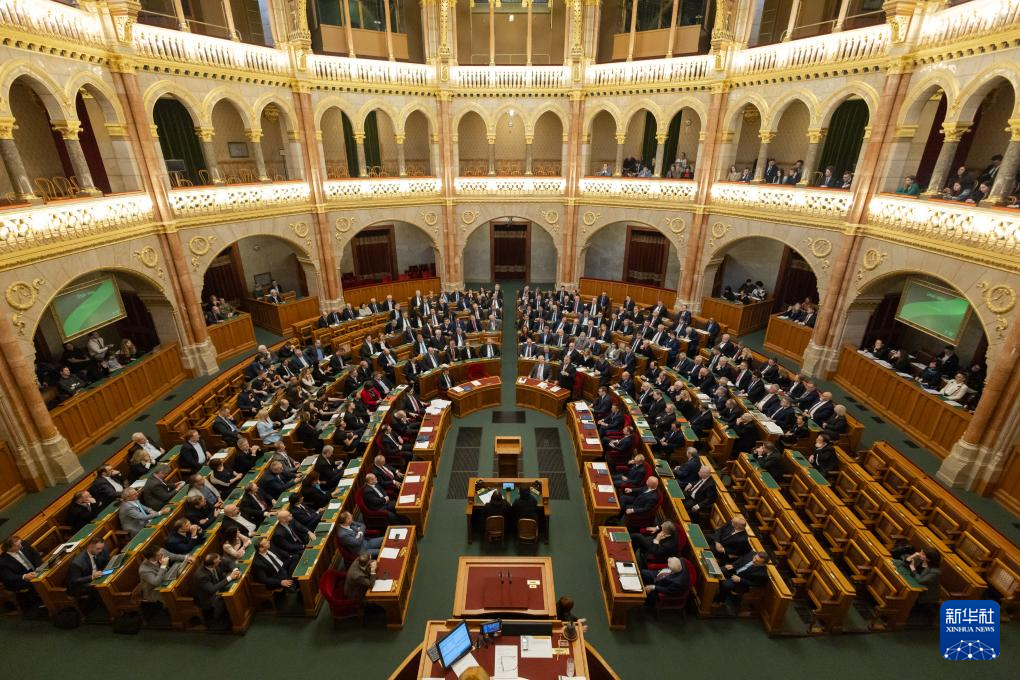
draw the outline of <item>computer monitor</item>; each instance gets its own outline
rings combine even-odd
[[[466,623],[462,622],[452,631],[437,643],[440,657],[440,662],[444,668],[449,668],[459,660],[471,651],[472,645],[471,637]]]
[[[504,482],[502,486],[504,491],[511,492],[515,489],[515,484],[512,482]]]
[[[486,622],[481,625],[481,634],[493,636],[501,633],[502,621],[498,619]]]

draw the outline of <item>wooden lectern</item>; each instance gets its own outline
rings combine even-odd
[[[521,469],[522,444],[520,436],[496,436],[494,444],[494,449],[496,465],[496,477],[519,477]]]

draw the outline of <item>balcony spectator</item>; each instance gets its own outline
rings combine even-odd
[[[901,186],[896,190],[896,194],[916,197],[920,195],[921,191],[920,185],[912,175],[905,177]]]
[[[961,186],[969,191],[973,190],[975,183],[973,174],[969,172],[965,166],[960,166],[955,176],[947,185],[947,187],[951,186],[954,182],[959,182]]]
[[[978,189],[972,192],[969,198],[966,199],[965,202],[977,205],[989,195],[991,188],[989,184],[982,181],[979,185]]]
[[[782,181],[782,184],[791,186],[795,186],[799,180],[797,173],[795,169],[792,168],[787,171],[785,176]]]
[[[769,184],[779,184],[782,177],[782,171],[777,164],[774,158],[768,158],[766,166],[763,176],[764,183]]]
[[[795,180],[794,184],[798,184],[803,179],[804,165],[803,160],[797,160],[794,165],[793,169],[793,173]]]
[[[842,176],[842,179],[840,187],[841,189],[848,190],[852,187],[853,175],[850,171],[845,171]]]
[[[819,187],[824,188],[838,188],[840,185],[838,180],[835,175],[835,167],[831,165],[825,168]]]
[[[979,182],[992,186],[996,178],[1003,159],[1002,155],[997,154],[991,157],[991,162],[982,172],[978,179]]]
[[[734,182],[741,181],[742,177],[742,173],[739,171],[735,165],[731,165],[728,173],[726,179],[730,182]]]
[[[753,174],[750,168],[744,168],[738,180],[740,182],[746,183],[750,183],[753,179]]]
[[[670,167],[666,175],[667,178],[676,179],[682,178],[686,166],[682,164],[681,159],[677,159]]]
[[[959,180],[953,182],[952,186],[945,189],[942,196],[943,199],[951,201],[963,202],[968,200],[972,193],[971,189],[969,187],[965,187]]]
[[[652,173],[651,169],[647,166],[642,164],[638,172],[637,176],[641,178],[652,178]]]
[[[608,177],[612,176],[612,170],[608,163],[603,163],[601,168],[597,174],[597,176]]]

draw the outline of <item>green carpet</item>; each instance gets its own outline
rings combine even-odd
[[[74,631],[58,631],[49,624],[9,618],[0,620],[0,635],[7,651],[4,676],[21,680],[96,673],[109,678],[179,678],[191,668],[208,678],[250,677],[254,680],[275,677],[385,679],[421,640],[425,620],[445,618],[451,614],[457,558],[467,554],[517,554],[513,540],[503,548],[466,543],[463,515],[465,501],[445,499],[459,427],[482,428],[482,454],[478,469],[484,474],[492,469],[491,439],[498,434],[520,434],[525,445],[524,475],[535,475],[539,469],[533,428],[558,427],[565,458],[570,501],[552,501],[552,543],[528,549],[552,557],[557,595],[568,594],[577,600],[576,613],[589,619],[588,639],[623,678],[803,678],[912,678],[935,677],[1018,678],[1015,649],[1020,645],[1020,626],[1008,626],[1003,634],[1001,659],[965,667],[941,660],[936,631],[770,639],[757,620],[656,619],[642,611],[635,612],[627,631],[609,632],[594,557],[594,543],[588,534],[580,482],[570,463],[571,445],[562,421],[528,410],[525,424],[493,424],[490,409],[456,421],[447,437],[425,537],[420,541],[420,562],[404,630],[389,633],[378,620],[366,628],[349,622],[334,626],[325,607],[316,619],[280,619],[261,614],[243,637],[145,630],[135,637],[117,636],[106,626],[86,626]],[[149,419],[120,429],[117,445],[98,447],[82,458],[86,466],[96,466],[138,428],[154,435],[154,422],[174,404],[161,401],[148,410]],[[61,491],[52,489],[30,496],[4,512],[7,529],[16,526]],[[501,411],[514,410],[515,357],[511,353],[502,363],[503,390]],[[207,379],[195,379],[173,390],[181,399]],[[507,324],[505,347],[513,346],[513,325]],[[875,436],[869,423],[868,438],[890,438],[884,429]],[[506,288],[508,301],[515,289]]]

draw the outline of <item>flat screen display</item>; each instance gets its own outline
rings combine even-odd
[[[437,643],[440,654],[440,660],[444,668],[449,668],[461,658],[471,651],[472,643],[470,634],[466,623],[462,623]]]
[[[63,340],[68,341],[114,322],[126,316],[117,282],[111,276],[79,286],[56,296],[50,306]]]
[[[956,344],[970,314],[970,304],[966,299],[934,284],[916,279],[909,279],[904,287],[895,319],[900,322],[952,344]]]

